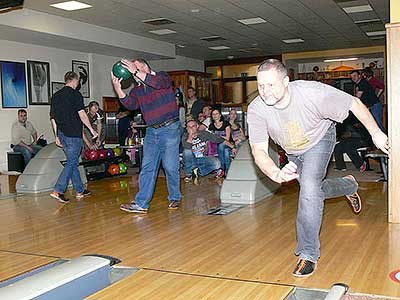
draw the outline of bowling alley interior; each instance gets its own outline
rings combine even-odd
[[[78,0],[9,0],[0,2],[0,177],[0,300],[34,299],[149,300],[241,300],[262,299],[279,300],[400,299],[400,176],[396,169],[400,166],[400,13],[400,0]],[[294,271],[304,259],[297,257],[300,184],[296,179],[279,182],[270,179],[253,156],[255,147],[250,141],[255,130],[248,121],[252,101],[264,101],[258,67],[268,60],[281,61],[285,67],[284,81],[290,87],[297,83],[327,85],[348,99],[358,97],[379,132],[388,138],[388,150],[381,149],[363,121],[348,113],[344,121],[329,120],[336,129],[336,139],[324,179],[350,178],[358,183],[359,207],[357,212],[349,195],[324,200],[319,236],[321,253],[310,274],[298,276]],[[263,152],[282,173],[288,166],[291,153],[271,136]],[[65,193],[59,189],[61,179],[67,172]],[[77,135],[66,135],[78,121]],[[144,207],[139,196],[147,193],[149,199]],[[325,105],[334,108],[340,104],[333,99]],[[192,145],[203,138],[202,151]],[[265,125],[271,116],[262,115]]]

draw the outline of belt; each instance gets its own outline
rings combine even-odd
[[[178,118],[174,118],[176,119],[171,119],[158,124],[153,125],[149,126],[156,129],[170,125],[178,121]]]

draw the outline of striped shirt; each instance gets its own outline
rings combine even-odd
[[[154,75],[147,74],[144,83],[132,89],[129,94],[124,98],[120,99],[121,103],[129,110],[134,110],[141,109],[146,124],[150,126],[162,123],[170,120],[179,118],[179,109],[176,101],[171,79],[166,72],[159,72]]]

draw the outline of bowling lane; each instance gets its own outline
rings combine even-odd
[[[0,282],[14,277],[31,270],[45,265],[58,260],[57,258],[46,257],[26,254],[8,252],[8,251],[0,251]]]

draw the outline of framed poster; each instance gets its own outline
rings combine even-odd
[[[48,62],[33,61],[27,60],[28,80],[29,102],[30,105],[49,105],[51,100],[50,93],[50,66]]]
[[[65,83],[63,82],[51,82],[52,96],[58,91],[64,87],[65,85]]]
[[[89,98],[90,96],[89,75],[89,64],[88,62],[73,60],[72,63],[72,70],[77,73],[80,77],[80,86],[77,88],[81,93],[84,98]]]
[[[26,78],[25,67],[25,63],[4,61],[0,61],[1,92],[2,100],[2,108],[27,108]]]

